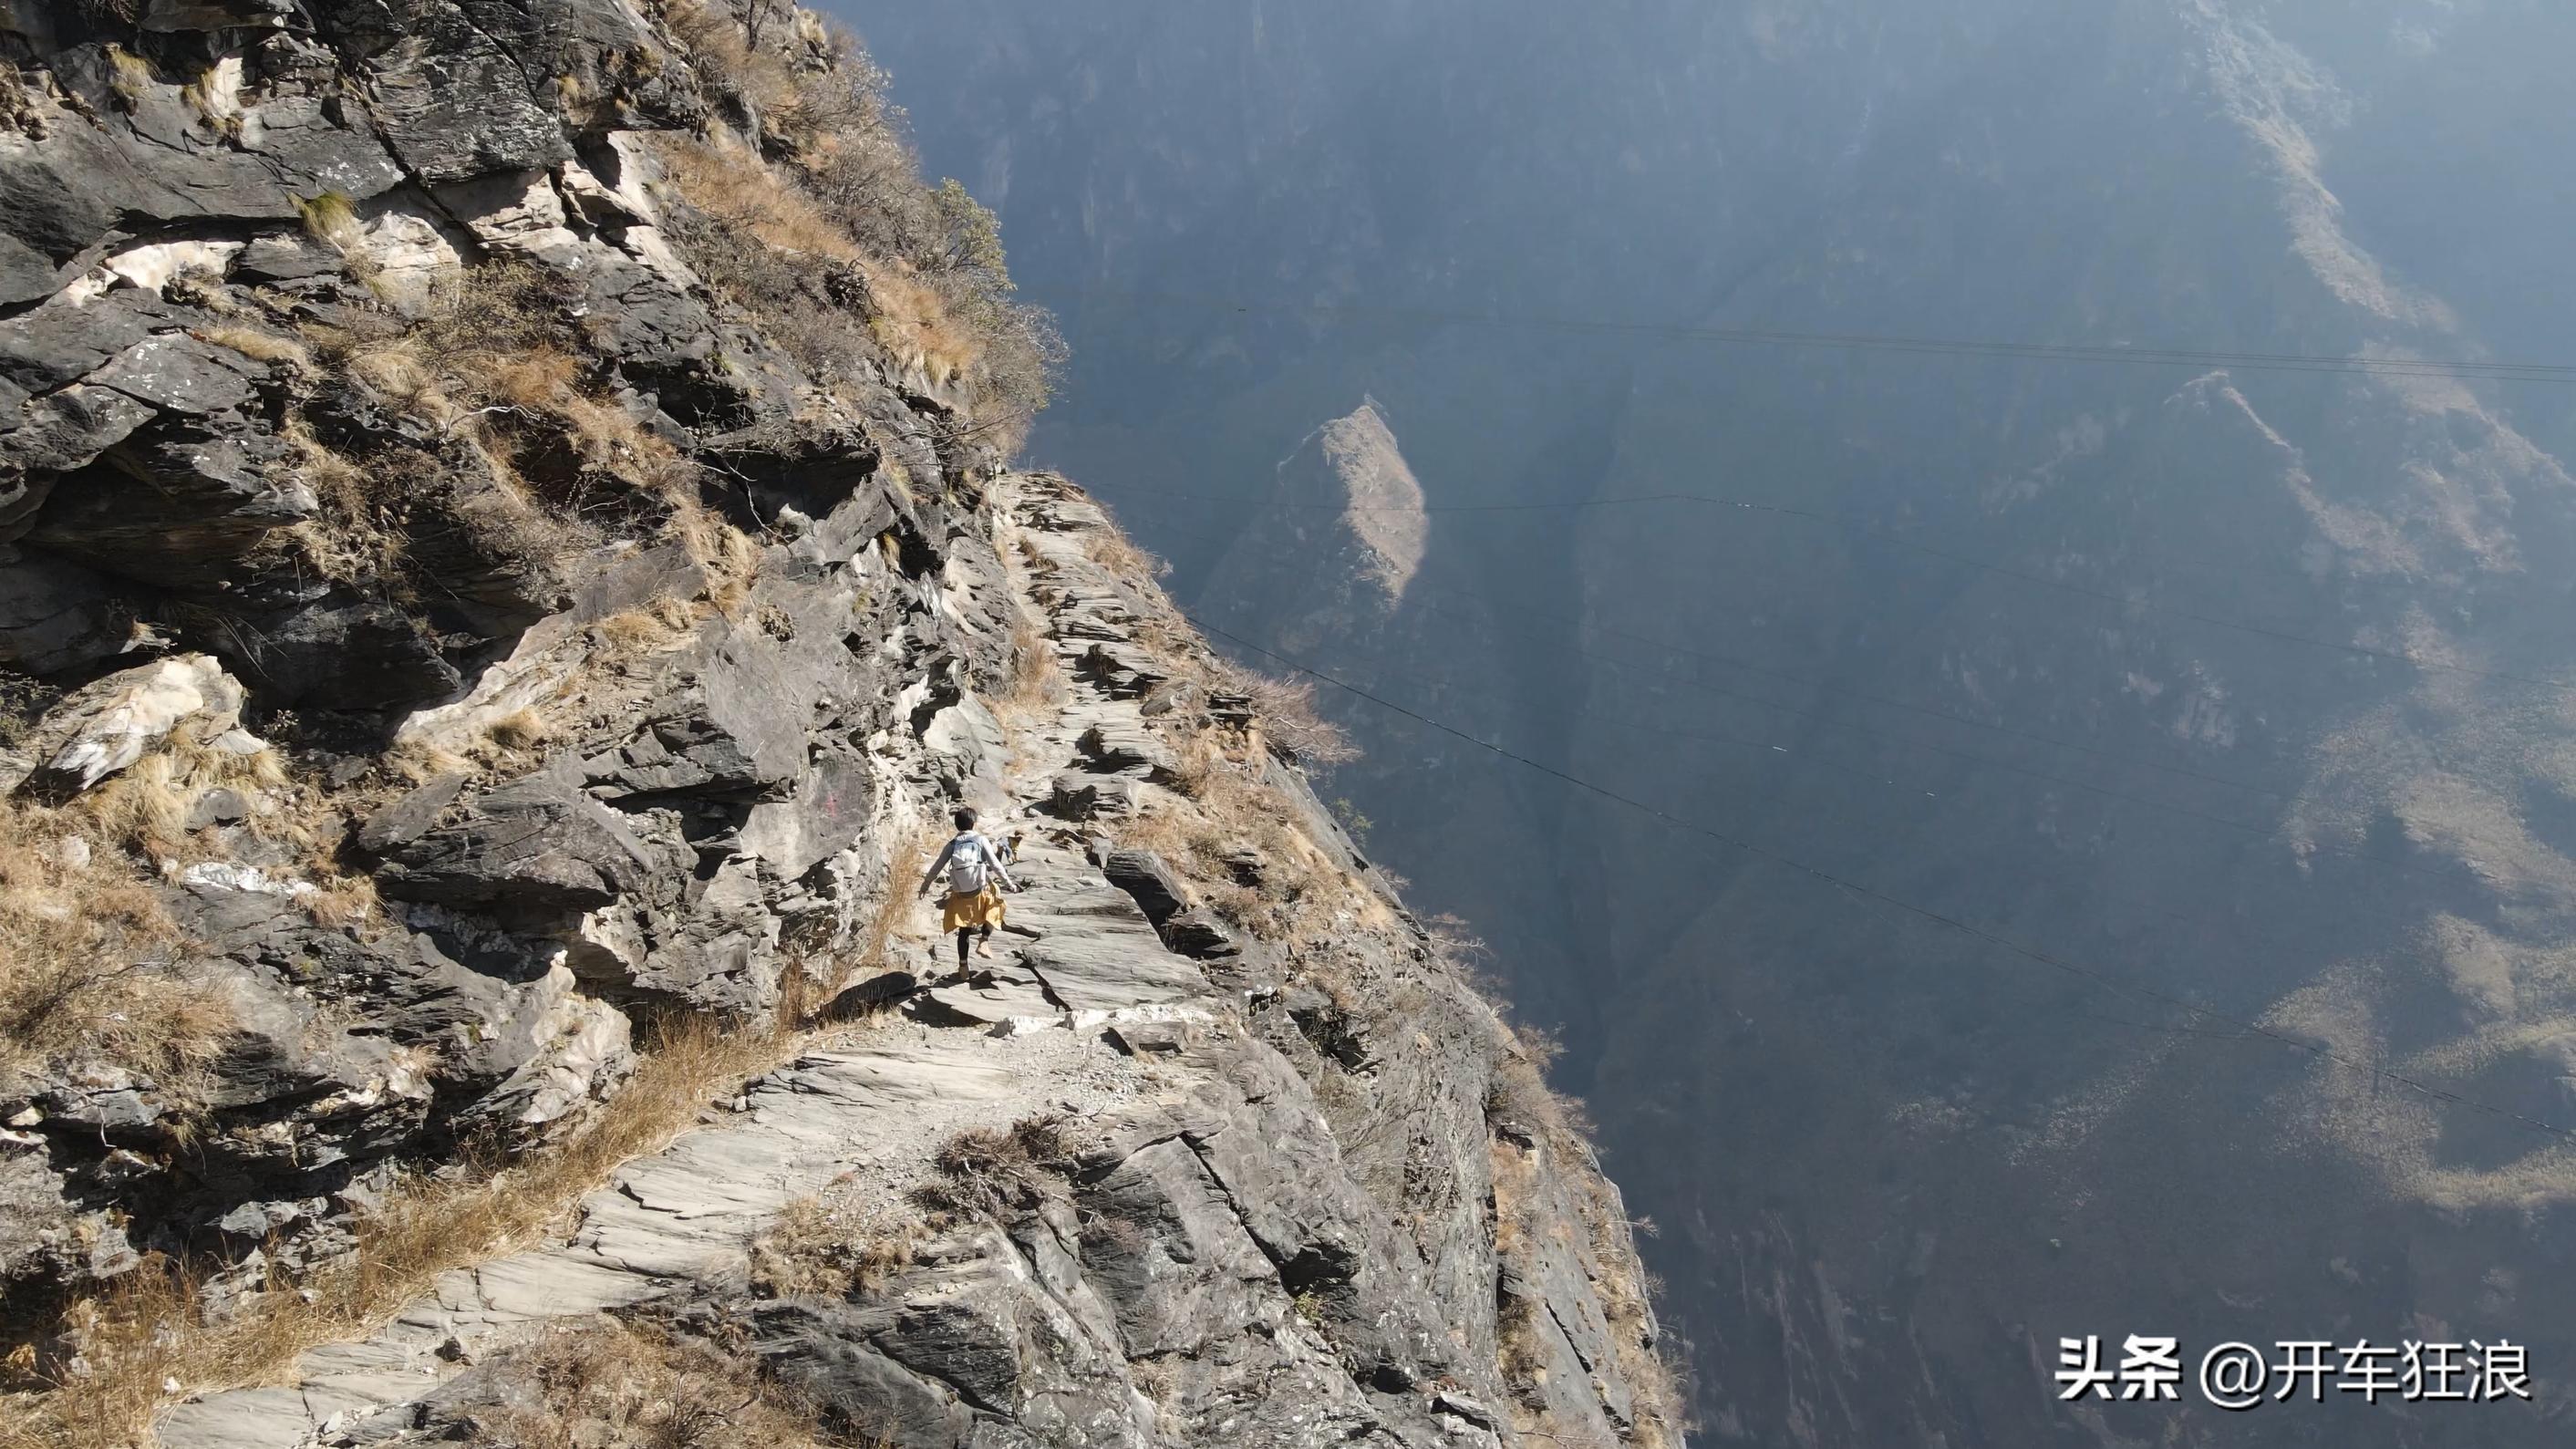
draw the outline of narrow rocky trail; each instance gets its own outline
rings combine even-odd
[[[1218,991],[1191,961],[1168,950],[1133,899],[1107,879],[1078,831],[1031,818],[1074,774],[1111,788],[1142,774],[1155,749],[1136,704],[1073,676],[1094,643],[1082,625],[1101,621],[1102,597],[1075,595],[1042,612],[1023,598],[1073,680],[1063,710],[1019,733],[1010,766],[982,783],[991,830],[1024,830],[1007,930],[969,976],[915,992],[896,1015],[824,1032],[790,1063],[755,1080],[659,1152],[628,1161],[582,1202],[568,1236],[454,1270],[369,1337],[316,1347],[300,1357],[291,1383],[215,1392],[171,1408],[155,1426],[166,1449],[280,1449],[381,1439],[414,1427],[410,1408],[445,1381],[550,1323],[640,1306],[747,1277],[754,1240],[792,1202],[830,1189],[868,1201],[880,1215],[911,1210],[904,1196],[928,1176],[940,1147],[963,1130],[999,1127],[1036,1112],[1089,1115],[1155,1090],[1099,1030],[1125,1020],[1208,1020]],[[906,966],[928,981],[948,977],[950,940],[914,940]],[[1071,550],[1063,535],[1037,534],[1040,550]]]
[[[1202,640],[1109,514],[1068,479],[1008,467],[1057,354],[1043,314],[1014,300],[988,213],[919,176],[880,71],[822,13],[772,4],[401,0],[355,7],[214,0],[175,7],[55,6],[12,32],[0,264],[0,1275],[0,1441],[14,1449],[426,1449],[462,1443],[752,1449],[824,1439],[924,1449],[1315,1449],[1674,1443],[1674,1401],[1623,1203],[1455,941],[1425,929],[1315,791],[1345,747],[1299,686],[1242,669]],[[961,974],[912,878],[961,800],[1020,845],[1007,927]]]

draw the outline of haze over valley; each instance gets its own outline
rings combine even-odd
[[[1170,568],[1171,594],[1246,663],[1332,675],[1317,700],[1364,748],[1324,789],[1421,911],[1456,915],[1526,1018],[1563,1036],[1558,1083],[1586,1099],[1689,1353],[1703,1442],[1817,1445],[2539,1445],[2561,1441],[2576,1400],[2576,1151],[2576,478],[2576,287],[2567,281],[2576,11],[2541,0],[1908,0],[1102,4],[848,1],[924,154],[998,213],[1022,296],[1056,312],[1073,360],[1025,455],[1092,487]],[[2535,1403],[2065,1404],[2050,1381],[2062,1335],[2220,1340],[2512,1339],[2529,1345]]]

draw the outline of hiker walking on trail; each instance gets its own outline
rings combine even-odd
[[[981,955],[990,956],[989,938],[1006,914],[1001,889],[1019,889],[1004,868],[1002,850],[975,830],[977,812],[961,806],[952,817],[958,832],[943,848],[926,873],[917,894],[925,895],[945,871],[948,885],[940,930],[956,934],[959,973],[966,971],[970,942]]]

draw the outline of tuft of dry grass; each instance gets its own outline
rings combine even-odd
[[[121,45],[110,43],[105,49],[109,63],[108,84],[116,103],[123,109],[130,111],[136,108],[157,79],[154,67],[148,59],[127,50]]]
[[[508,1163],[475,1163],[445,1179],[419,1178],[388,1194],[382,1208],[359,1224],[354,1247],[343,1257],[269,1293],[255,1310],[215,1319],[201,1309],[195,1269],[157,1257],[98,1297],[75,1304],[63,1324],[79,1350],[78,1369],[65,1369],[53,1389],[0,1400],[0,1449],[124,1449],[140,1440],[157,1412],[183,1394],[271,1381],[312,1346],[364,1334],[429,1289],[440,1275],[504,1252],[543,1230],[625,1162],[663,1146],[694,1122],[707,1101],[794,1055],[806,1038],[789,1030],[679,1014],[655,1023],[637,1071],[571,1138]]]
[[[1115,576],[1139,584],[1164,577],[1170,571],[1168,563],[1140,548],[1122,532],[1114,529],[1090,533],[1084,540],[1083,549],[1085,556]]]
[[[706,598],[723,616],[733,617],[750,594],[752,578],[758,567],[762,548],[753,538],[690,496],[677,501],[665,530],[669,537],[680,544],[699,565],[706,579]]]
[[[1359,887],[1306,835],[1296,811],[1279,794],[1204,734],[1182,742],[1175,752],[1180,796],[1159,798],[1112,829],[1119,847],[1154,850],[1185,876],[1221,916],[1265,940],[1288,941],[1319,935],[1344,911],[1370,912],[1374,898]],[[1257,877],[1244,880],[1238,866],[1247,859],[1257,863]]]
[[[0,807],[0,1099],[21,1092],[34,1075],[86,1061],[118,1066],[149,1079],[172,1104],[185,1109],[203,1093],[208,1070],[233,1022],[224,998],[185,969],[186,943],[153,889],[135,876],[124,860],[93,844],[70,813],[10,801]]]
[[[903,836],[889,849],[886,887],[865,930],[857,959],[857,975],[873,975],[892,967],[897,942],[913,938],[907,927],[912,920],[916,886],[934,853],[935,828],[924,823]]]
[[[1327,766],[1345,763],[1358,758],[1359,752],[1342,729],[1322,717],[1314,708],[1314,685],[1304,680],[1282,680],[1238,668],[1229,671],[1238,692],[1248,697],[1256,720],[1269,740],[1286,749],[1304,764]]]
[[[223,787],[251,797],[255,808],[288,783],[284,765],[274,750],[263,748],[243,753],[221,747],[182,728],[132,765],[66,804],[58,814],[74,823],[89,842],[156,860],[200,858],[204,851],[186,835],[185,820],[197,800],[208,791]]]
[[[295,197],[294,202],[304,231],[311,239],[339,254],[350,273],[364,283],[372,280],[380,269],[367,249],[363,225],[352,199],[341,192],[325,190],[309,198]]]
[[[1048,637],[1028,620],[1017,621],[1011,634],[1012,670],[992,708],[1014,755],[1020,754],[1029,731],[1058,717],[1071,699],[1071,684]]]
[[[339,871],[322,867],[309,867],[308,872],[313,878],[314,892],[299,899],[313,921],[324,926],[336,928],[351,927],[379,918],[383,909],[373,876],[364,873]]]
[[[594,645],[589,658],[594,665],[611,670],[623,670],[681,646],[690,636],[696,620],[687,606],[678,600],[664,598],[602,618],[590,627]]]
[[[1072,1154],[1058,1118],[1042,1116],[1021,1119],[1006,1129],[968,1129],[950,1138],[932,1157],[939,1178],[915,1190],[916,1200],[936,1210],[1000,1215],[1013,1208],[1028,1206],[1046,1191],[1045,1175],[1058,1172]]]
[[[505,753],[522,755],[535,752],[547,742],[552,734],[544,718],[533,708],[523,707],[485,723],[484,732],[493,745]]]
[[[312,360],[310,350],[297,340],[254,328],[235,324],[218,324],[190,330],[192,337],[222,347],[264,363],[290,363],[300,367],[310,367]]]
[[[911,1265],[928,1230],[920,1218],[908,1216],[890,1224],[863,1220],[847,1207],[834,1208],[811,1196],[791,1201],[755,1241],[752,1252],[752,1283],[759,1292],[778,1297],[809,1296],[853,1297],[873,1291],[894,1274]]]
[[[607,1444],[642,1449],[791,1449],[818,1444],[813,1406],[762,1373],[757,1360],[663,1328],[601,1317],[576,1325],[550,1327],[533,1342],[497,1358],[486,1372],[499,1403],[467,1410],[472,1444],[529,1449],[599,1449]]]

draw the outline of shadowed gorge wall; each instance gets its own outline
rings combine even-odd
[[[978,6],[934,17],[857,4],[930,158],[1002,210],[1033,291],[1055,291],[1082,363],[1034,453],[1130,485],[1103,490],[1212,624],[1663,811],[2069,961],[2109,988],[1514,767],[1464,742],[1324,690],[1367,752],[1326,786],[1371,822],[1368,849],[1487,939],[1515,997],[1569,1040],[1561,1078],[1590,1102],[1694,1350],[1704,1433],[1751,1443],[2539,1443],[2567,1401],[2415,1414],[2346,1403],[2300,1412],[2061,1408],[2047,1377],[2061,1333],[2255,1339],[2513,1336],[2563,1363],[2576,1331],[2548,1289],[2568,1256],[2565,1143],[2193,1014],[2196,1005],[2547,1123],[2576,1123],[2565,1029],[2567,610],[2576,396],[2566,383],[2262,358],[2564,362],[2571,307],[2550,242],[2572,219],[2549,157],[2572,138],[2552,90],[2572,21],[2539,4],[1962,3],[1322,9]],[[1366,402],[1428,505],[1421,562],[1390,592],[1354,521],[1384,506],[1319,441]],[[1710,341],[1691,329],[2225,352],[2162,363]]]

